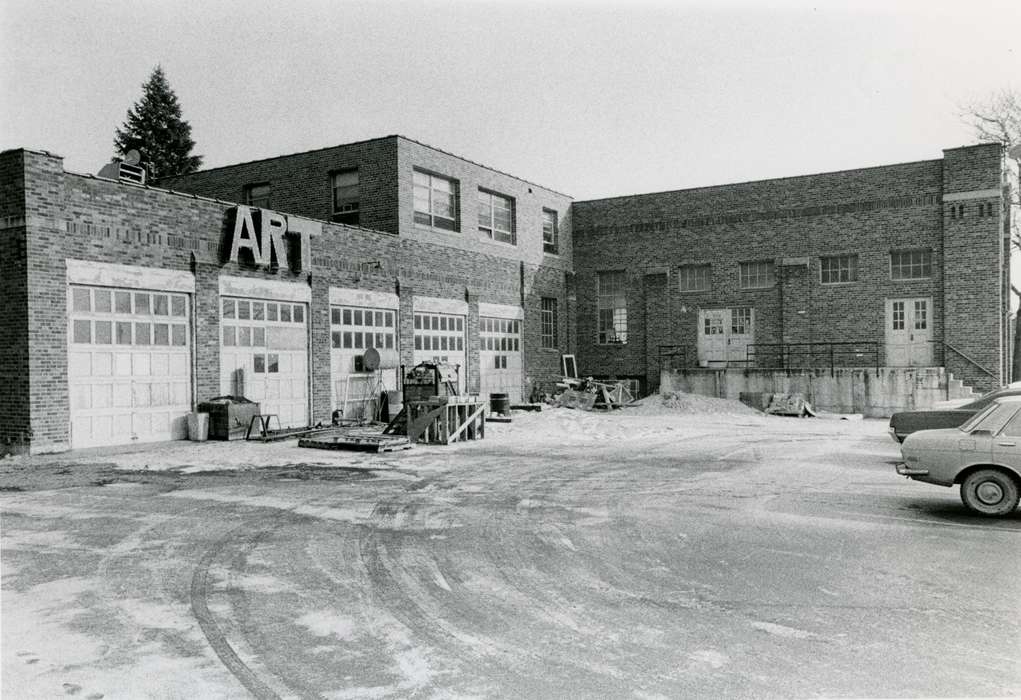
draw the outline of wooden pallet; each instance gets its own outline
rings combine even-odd
[[[317,449],[362,451],[379,453],[410,449],[412,445],[410,440],[406,437],[383,435],[370,436],[364,435],[333,435],[328,436],[304,438],[299,441],[298,446]]]

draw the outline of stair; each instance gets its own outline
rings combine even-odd
[[[947,373],[947,400],[953,400],[964,399],[971,400],[979,397],[981,395],[974,391],[972,387],[964,385],[963,380],[954,378],[953,373]]]

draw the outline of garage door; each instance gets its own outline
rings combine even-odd
[[[303,427],[308,425],[308,354],[307,309],[304,303],[282,302],[247,298],[221,297],[221,394],[240,395],[260,403],[262,414],[277,414],[282,427]]]
[[[520,344],[520,336],[521,324],[520,320],[489,317],[480,317],[480,383],[482,396],[487,397],[493,393],[506,393],[512,403],[521,403],[522,385],[522,360]]]
[[[467,359],[465,338],[466,316],[436,313],[416,313],[414,315],[414,363],[439,361],[459,366],[459,392],[465,393],[467,374]]]
[[[188,296],[181,294],[76,285],[69,287],[70,314],[68,370],[69,380],[72,448],[186,438],[186,417],[191,408],[191,365]]]
[[[396,325],[396,311],[392,309],[335,305],[331,307],[331,345],[332,405],[334,410],[340,410],[345,418],[357,419],[373,417],[379,393],[384,390],[396,390],[398,369],[367,372],[361,369],[361,358],[367,348],[372,347],[385,350],[397,350]]]

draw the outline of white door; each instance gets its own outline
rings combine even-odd
[[[729,309],[705,309],[699,311],[698,356],[700,366],[710,366],[714,364],[726,362],[727,357],[726,334],[725,328],[729,319]]]
[[[733,363],[745,363],[748,359],[747,351],[748,345],[754,343],[754,309],[748,307],[730,308],[730,319],[727,329],[727,361]]]
[[[931,339],[932,298],[907,298],[903,299],[886,299],[886,365],[892,367],[931,366],[933,354]]]
[[[260,413],[278,415],[281,427],[303,427],[309,425],[308,406],[308,341],[306,304],[300,303],[228,297],[221,297],[221,394],[241,395],[260,404]]]
[[[522,360],[520,344],[521,322],[517,320],[491,317],[480,317],[480,393],[484,398],[493,393],[506,393],[511,403],[520,403],[522,399]]]
[[[465,316],[425,312],[415,312],[414,317],[414,364],[425,362],[443,362],[459,366],[459,392],[464,393],[467,385],[467,358],[465,336],[466,321]]]
[[[397,347],[396,322],[397,312],[392,309],[346,306],[332,306],[331,311],[331,377],[333,410],[340,410],[344,418],[354,419],[373,418],[377,409],[380,392],[397,389],[397,368],[374,371],[364,371],[360,366],[361,358],[367,348],[396,351]]]
[[[191,409],[191,361],[188,300],[185,294],[72,285],[69,289],[68,373],[70,397],[71,444],[73,448],[178,439],[187,437],[186,419]]]

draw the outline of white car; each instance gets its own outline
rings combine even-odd
[[[1021,489],[1021,396],[1011,396],[998,399],[956,428],[917,431],[908,435],[901,446],[903,462],[896,465],[896,473],[915,480],[949,487],[959,483],[962,502],[972,511],[985,516],[1004,516],[1013,513],[1018,506]]]

